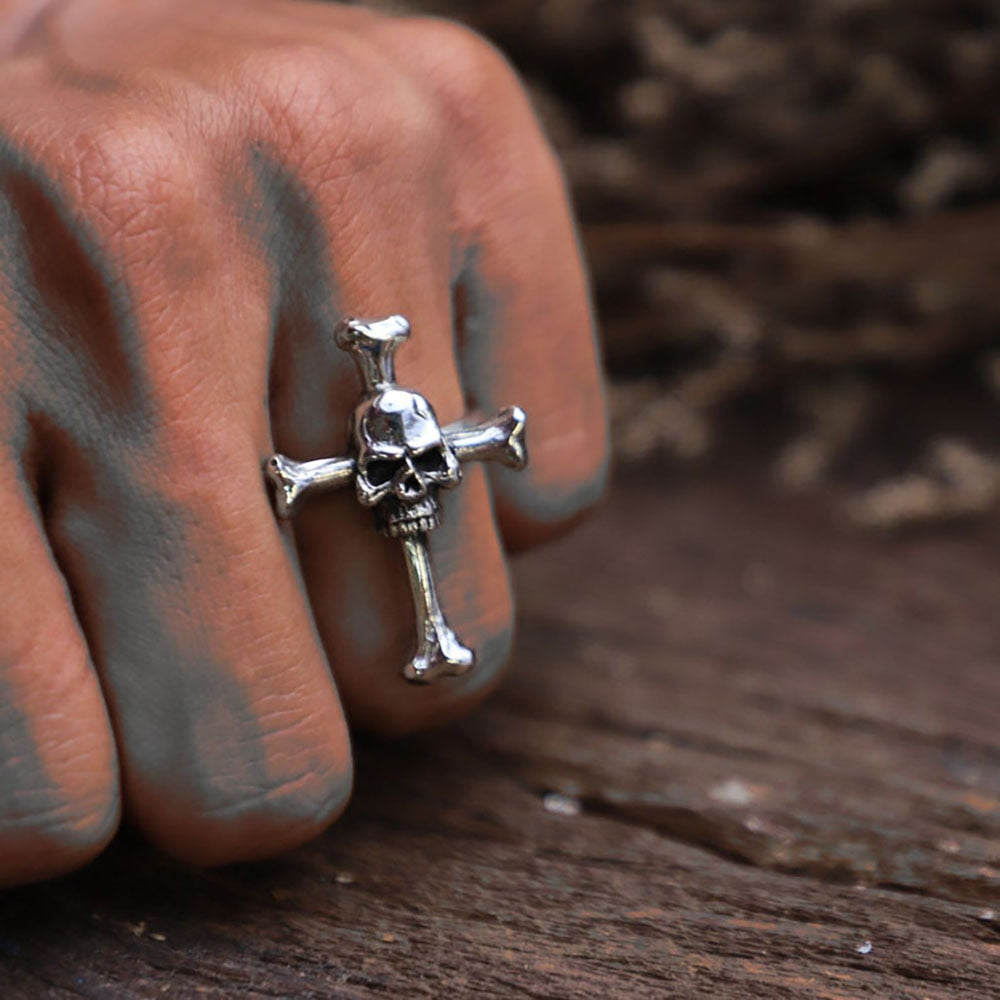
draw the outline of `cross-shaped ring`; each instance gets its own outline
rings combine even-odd
[[[353,355],[364,384],[364,395],[351,420],[352,455],[299,462],[277,453],[267,461],[266,473],[275,486],[275,506],[280,517],[291,517],[305,496],[353,484],[359,503],[374,510],[378,529],[385,535],[401,540],[416,612],[417,642],[415,653],[402,670],[408,681],[427,682],[439,677],[467,673],[475,663],[475,652],[463,645],[445,619],[436,592],[426,535],[440,524],[441,512],[438,491],[459,485],[464,461],[494,460],[519,470],[527,464],[524,411],[514,405],[501,410],[493,419],[481,422],[466,420],[441,428],[430,402],[419,392],[401,387],[395,382],[394,352],[411,335],[407,318],[396,315],[374,321],[346,319],[335,328],[336,344]]]

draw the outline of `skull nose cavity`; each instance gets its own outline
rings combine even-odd
[[[408,457],[406,462],[399,470],[395,478],[394,491],[399,499],[410,501],[422,499],[427,496],[428,490],[426,481]]]

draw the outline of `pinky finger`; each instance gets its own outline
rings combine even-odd
[[[606,408],[588,286],[561,169],[535,118],[526,95],[514,72],[490,45],[464,28],[434,19],[412,19],[374,29],[435,93],[451,131],[455,159],[453,215],[459,265],[454,277],[460,369],[469,406],[489,414],[513,403],[527,411],[530,463],[524,473],[493,467],[491,477],[498,519],[507,543],[520,548],[568,527],[599,498],[606,480],[609,450]]]

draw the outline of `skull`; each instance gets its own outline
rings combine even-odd
[[[357,450],[356,492],[361,505],[376,508],[380,530],[391,537],[408,537],[437,528],[440,520],[437,489],[457,486],[461,478],[460,464],[454,451],[445,440],[431,405],[420,393],[393,387],[384,389],[360,405],[353,417],[353,434]]]

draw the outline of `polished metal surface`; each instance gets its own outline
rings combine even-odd
[[[426,681],[441,675],[460,675],[471,669],[475,662],[475,652],[461,643],[445,619],[437,597],[425,534],[402,538],[402,542],[416,611],[417,647],[414,655],[404,668],[404,676],[410,681]]]
[[[462,644],[444,617],[437,595],[426,536],[441,523],[439,491],[460,485],[462,462],[493,460],[518,470],[526,465],[525,412],[516,406],[507,407],[490,420],[476,421],[470,418],[442,428],[429,402],[420,393],[399,386],[395,380],[394,353],[411,335],[406,317],[396,315],[373,321],[347,319],[336,327],[336,344],[353,355],[364,385],[364,395],[352,418],[352,455],[299,462],[277,453],[268,460],[265,471],[275,488],[275,507],[280,517],[291,517],[308,495],[353,484],[358,502],[374,511],[378,531],[401,541],[416,612],[417,648],[402,672],[409,681],[420,682],[467,673],[475,663],[475,653]]]

